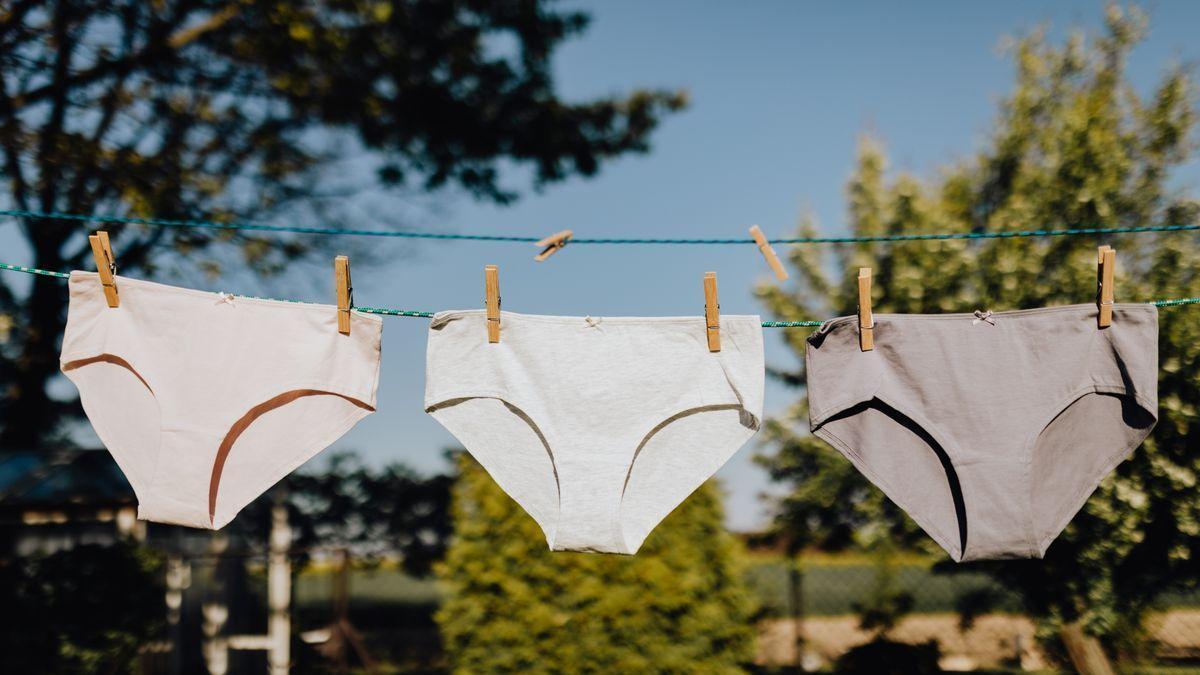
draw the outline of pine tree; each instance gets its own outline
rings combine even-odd
[[[463,453],[453,499],[454,538],[438,573],[450,593],[436,616],[455,673],[738,673],[753,657],[752,602],[742,581],[738,543],[723,527],[719,491],[711,482],[701,487],[654,530],[636,556],[549,551],[540,527],[492,481],[481,466]]]
[[[976,156],[945,168],[927,181],[905,174],[889,178],[881,144],[864,140],[848,190],[851,235],[1012,230],[1197,223],[1200,204],[1172,190],[1172,169],[1188,160],[1195,128],[1194,84],[1186,68],[1169,67],[1149,97],[1138,96],[1123,70],[1126,58],[1143,33],[1146,23],[1140,13],[1109,6],[1105,33],[1091,38],[1076,33],[1062,46],[1050,45],[1039,32],[1014,42],[1016,85],[1003,102],[991,138]],[[1200,583],[1200,504],[1195,487],[1200,470],[1200,310],[1184,307],[1160,310],[1160,420],[1151,438],[1107,478],[1041,561],[1009,561],[959,567],[986,571],[1022,596],[1026,609],[1050,626],[1080,620],[1091,633],[1117,639],[1133,635],[1164,589]],[[855,313],[856,268],[869,265],[875,271],[875,311],[907,313],[1014,309],[1087,302],[1095,297],[1096,245],[1109,242],[1119,250],[1118,302],[1200,296],[1200,236],[1178,233],[867,243],[836,249],[796,247],[790,256],[800,279],[795,289],[759,288],[764,304],[782,320],[818,319]],[[796,547],[815,546],[836,549],[883,538],[938,551],[912,522],[833,450],[807,434],[807,413],[802,398],[789,414],[767,424],[778,451],[763,460],[775,479],[793,488],[780,503],[779,531]],[[796,330],[786,335],[792,349],[802,354],[806,334]],[[840,269],[840,278],[827,278],[825,270]],[[793,373],[788,380],[803,383],[803,373]],[[816,232],[809,222],[800,231]]]

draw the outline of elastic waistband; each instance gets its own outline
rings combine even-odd
[[[501,311],[501,320],[507,319],[522,322],[534,322],[567,325],[586,324],[589,319],[600,324],[631,324],[636,325],[687,324],[702,323],[706,320],[703,315],[689,316],[659,317],[610,316],[597,315],[593,316],[570,316],[525,314],[506,311]],[[486,317],[486,310],[449,310],[435,313],[431,325],[436,325],[456,318],[471,317]],[[755,315],[721,315],[720,320],[723,325],[726,321],[733,323],[753,323],[761,328],[760,316]]]
[[[168,293],[212,300],[218,299],[221,293],[176,286],[145,280],[120,276],[115,276],[115,282],[119,292],[121,288],[130,286],[158,293]],[[258,305],[310,311],[337,312],[337,306],[310,302],[274,299],[232,294],[235,302],[245,302]],[[100,293],[99,275],[94,272],[75,270],[71,272],[70,281],[72,285],[76,283],[95,283],[96,293]],[[382,324],[382,317],[355,311],[355,317]]]
[[[991,312],[989,316],[999,318],[1019,318],[1058,313],[1070,313],[1093,314],[1098,310],[1094,303],[1088,303],[1015,310],[1006,310]],[[874,313],[873,320],[877,322],[881,320],[890,321],[924,321],[977,319],[976,313],[930,313],[926,314],[916,313],[908,314]],[[1113,311],[1138,311],[1152,314],[1157,312],[1157,308],[1149,303],[1113,303]],[[827,320],[821,327],[822,331],[836,325],[857,320],[856,314]]]

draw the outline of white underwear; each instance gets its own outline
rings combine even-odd
[[[180,288],[118,277],[120,307],[108,308],[97,274],[77,271],[71,273],[69,309],[60,362],[62,371],[78,387],[83,407],[96,432],[131,483],[139,503],[139,519],[213,529],[221,528],[256,497],[344,434],[375,408],[382,324],[381,318],[354,312],[350,336],[338,334],[336,307],[239,297]]]
[[[722,351],[708,352],[704,318],[564,317],[501,313],[501,342],[488,344],[484,311],[438,312],[431,324],[427,351],[426,410],[464,444],[500,486],[540,524],[551,549],[633,554],[652,529],[733,455],[758,429],[762,413],[764,372],[761,324],[757,316],[721,316]]]

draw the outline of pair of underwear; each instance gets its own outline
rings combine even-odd
[[[810,338],[806,355],[812,431],[838,449],[956,559],[1040,556],[1104,477],[1148,435],[1157,417],[1157,315],[1153,305],[1116,305],[1111,328],[1096,329],[1096,307],[1082,305],[987,315],[876,315],[876,350],[860,352],[855,316],[831,320]],[[708,351],[704,318],[566,317],[502,313],[503,340],[489,344],[483,310],[438,312],[429,327],[425,407],[540,525],[551,549],[633,554],[657,524],[726,462],[761,427],[764,371],[761,322],[757,316],[721,316],[722,349]],[[376,407],[382,326],[379,317],[353,312],[350,335],[339,334],[333,307],[216,294],[121,278],[121,307],[108,308],[97,274],[73,272],[61,368],[77,386],[86,414],[136,491],[142,519],[214,529],[222,527],[253,499],[341,436]]]

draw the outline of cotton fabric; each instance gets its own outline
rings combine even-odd
[[[1111,327],[1099,329],[1095,305],[1077,305],[1007,312],[935,315],[875,314],[875,350],[860,351],[856,316],[831,320],[809,338],[805,356],[812,433],[832,444],[956,560],[1040,557],[1108,473],[1147,437],[1157,420],[1157,308],[1144,304],[1115,304]]]
[[[654,527],[731,457],[759,429],[763,399],[763,364],[761,322],[757,316],[721,316],[722,350],[708,352],[704,318],[566,317],[501,313],[501,341],[489,344],[484,311],[438,312],[431,322],[427,352],[426,409],[471,452],[498,484],[539,523],[551,549],[634,554]]]
[[[95,430],[132,485],[139,502],[138,518],[216,530],[226,525],[246,504],[341,436],[375,409],[379,372],[382,319],[354,311],[349,336],[337,333],[337,307],[250,298],[180,288],[118,276],[119,307],[108,308],[97,274],[75,271],[69,278],[70,302],[61,355],[61,370],[77,386],[84,409]]]

